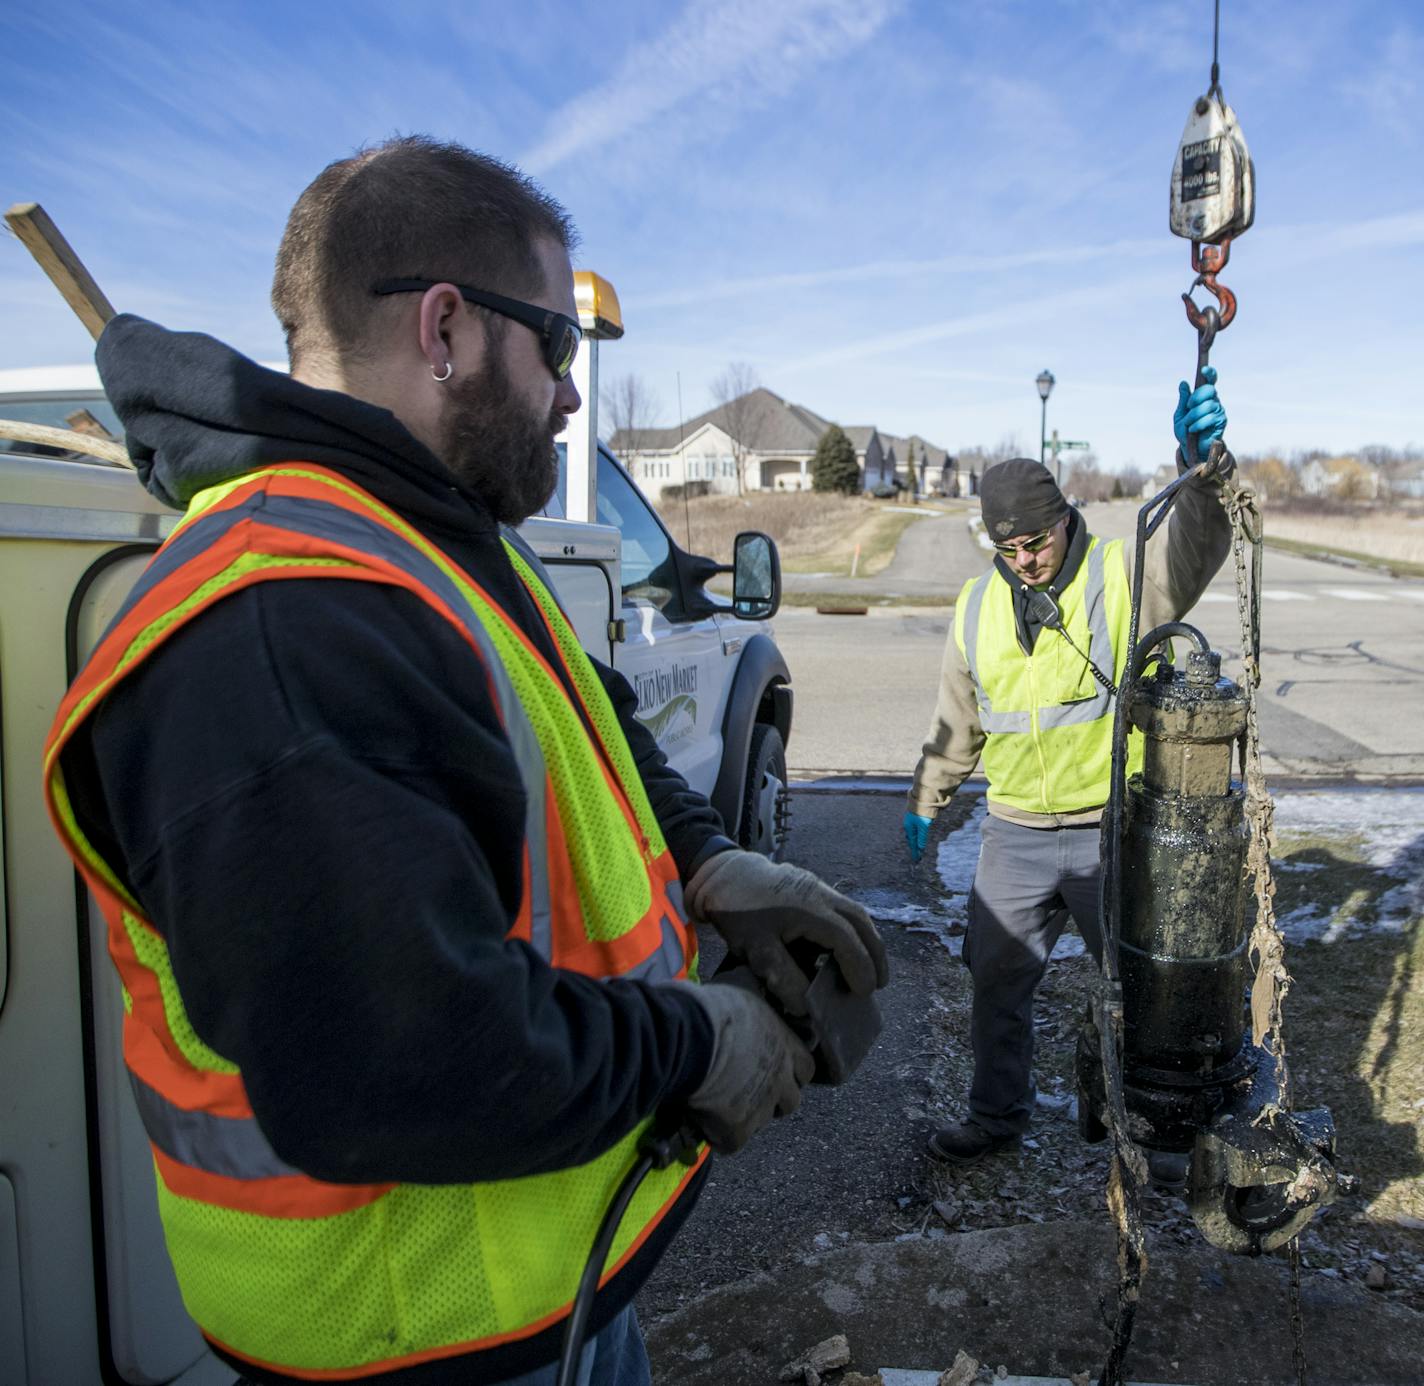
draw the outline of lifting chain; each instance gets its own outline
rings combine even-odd
[[[1242,636],[1243,686],[1247,701],[1247,726],[1241,742],[1241,767],[1246,796],[1245,815],[1251,833],[1246,865],[1254,885],[1256,916],[1248,947],[1257,967],[1251,990],[1252,1042],[1266,1047],[1274,1062],[1281,1107],[1289,1111],[1291,1104],[1283,1018],[1284,1001],[1293,982],[1285,963],[1285,943],[1274,910],[1275,884],[1270,861],[1274,847],[1274,808],[1261,765],[1257,697],[1260,680],[1260,591],[1263,542],[1262,519],[1252,488],[1220,486],[1219,497],[1231,521],[1238,610]],[[1290,1315],[1294,1364],[1298,1386],[1307,1386],[1301,1301],[1299,1236],[1289,1241]],[[1261,1116],[1270,1121],[1278,1109],[1267,1108]],[[1246,547],[1251,545],[1252,559],[1248,577]]]

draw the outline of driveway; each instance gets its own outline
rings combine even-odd
[[[842,575],[803,574],[787,573],[783,579],[786,590],[793,592],[823,592],[861,597],[867,602],[896,597],[941,598],[948,604],[964,583],[985,567],[985,555],[969,535],[966,520],[969,513],[967,506],[943,510],[927,507],[914,507],[920,515],[905,528],[891,563],[877,575],[852,578]]]

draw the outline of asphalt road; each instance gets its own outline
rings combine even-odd
[[[1396,579],[1372,570],[1310,560],[1268,549],[1263,563],[1261,729],[1267,772],[1281,780],[1424,780],[1424,581]],[[872,607],[867,616],[822,616],[810,608],[783,608],[774,627],[793,674],[797,703],[788,757],[793,777],[909,775],[933,712],[938,673],[950,620],[950,608]],[[892,591],[918,592],[936,581],[947,594],[988,562],[969,536],[964,515],[950,513],[914,522],[890,571],[863,584],[868,603]],[[1231,559],[1190,617],[1225,656],[1225,672],[1239,677],[1241,636],[1234,593]],[[1083,512],[1094,532],[1109,538],[1128,536],[1135,525],[1136,506],[1126,502],[1092,506]]]

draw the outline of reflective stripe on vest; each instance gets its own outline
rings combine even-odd
[[[518,627],[474,581],[416,531],[340,475],[305,463],[265,469],[203,494],[155,557],[63,702],[46,750],[46,791],[56,827],[102,907],[125,992],[125,1059],[153,1150],[166,1237],[188,1310],[207,1334],[237,1356],[298,1376],[346,1378],[489,1347],[536,1333],[565,1315],[602,1210],[633,1160],[641,1126],[596,1160],[552,1174],[463,1186],[335,1185],[310,1178],[278,1158],[256,1123],[237,1066],[202,1043],[183,1008],[164,938],[82,832],[70,806],[60,762],[64,746],[115,685],[206,606],[254,582],[292,577],[344,578],[403,586],[451,622],[472,647],[472,676],[487,679],[527,794],[523,903],[508,937],[525,939],[550,963],[594,975],[661,981],[687,974],[696,938],[684,919],[677,875],[605,690],[550,593],[515,550],[509,557],[540,611],[574,696]],[[682,1193],[696,1168],[677,1167],[649,1176],[626,1216],[603,1273],[615,1275]]]
[[[955,638],[974,684],[980,724],[987,737],[982,757],[991,799],[1028,812],[1068,813],[1097,808],[1105,801],[1109,782],[1113,704],[1111,695],[1096,682],[1084,654],[1119,681],[1125,668],[1130,598],[1121,540],[1105,544],[1093,538],[1082,566],[1060,598],[1063,619],[1077,651],[1058,632],[1042,630],[1029,657],[1018,644],[1014,589],[994,569],[966,584],[956,607]],[[1140,737],[1134,734],[1129,745],[1130,769],[1140,760]]]

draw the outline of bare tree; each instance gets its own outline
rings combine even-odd
[[[640,375],[629,374],[610,379],[601,392],[600,404],[611,423],[613,433],[621,433],[620,445],[623,452],[631,456],[641,452],[644,435],[655,426],[662,409],[661,399]]]
[[[745,362],[733,362],[712,382],[711,393],[721,412],[723,429],[730,437],[739,496],[746,491],[745,468],[751,448],[747,437],[752,420],[754,405],[751,395],[761,384],[754,368]]]
[[[1102,471],[1095,453],[1090,450],[1082,454],[1065,475],[1062,489],[1065,494],[1078,500],[1096,502],[1112,498],[1115,481],[1120,495],[1124,489],[1116,476]]]
[[[1141,496],[1148,479],[1148,475],[1134,463],[1129,463],[1118,473],[1121,484],[1121,489],[1123,496],[1131,498]]]
[[[1015,433],[1004,435],[994,447],[978,445],[962,449],[958,456],[961,468],[967,474],[972,469],[978,477],[997,463],[1017,457],[1026,456],[1019,435]]]

